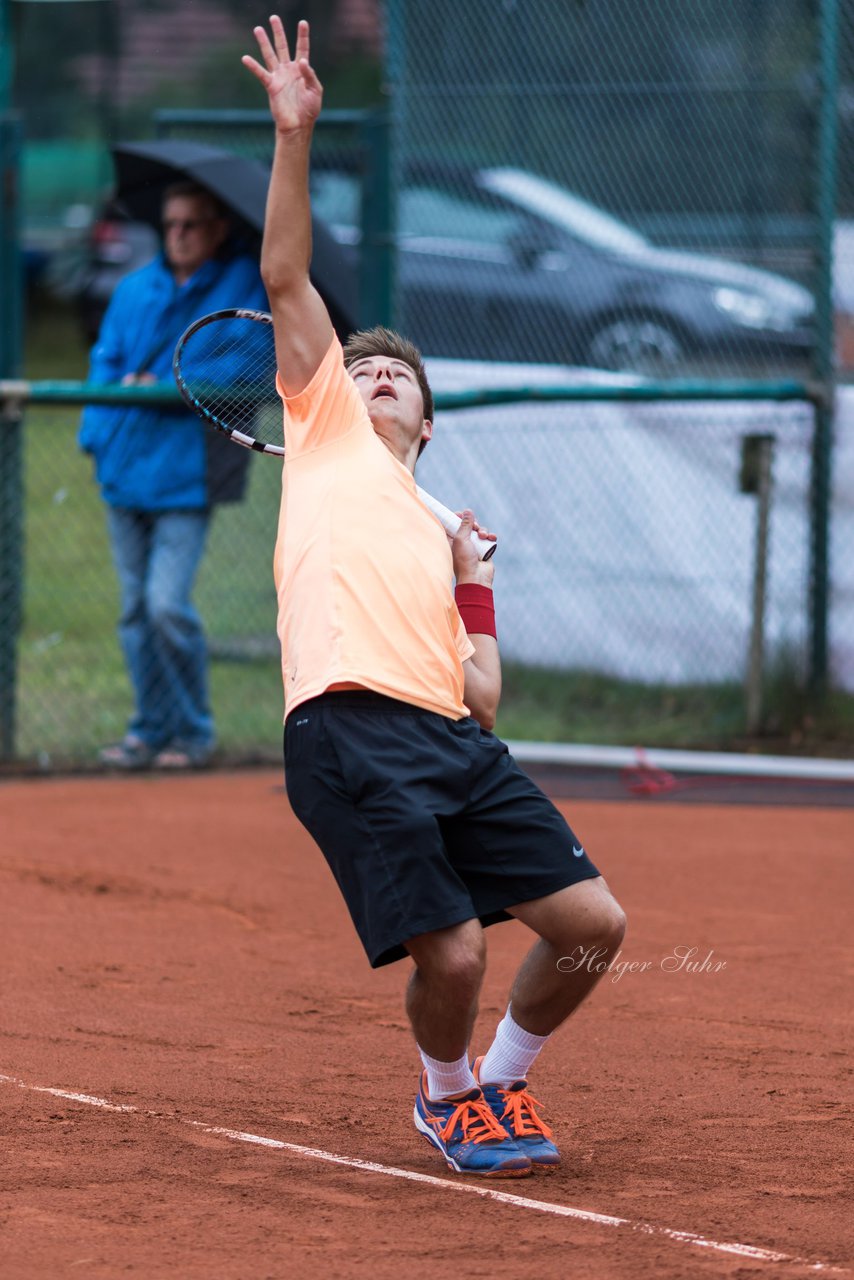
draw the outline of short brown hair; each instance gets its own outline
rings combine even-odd
[[[350,335],[343,347],[345,368],[349,368],[358,361],[374,356],[384,356],[401,361],[413,370],[422,394],[424,419],[433,422],[434,402],[420,351],[414,344],[396,332],[383,326],[377,326],[371,329],[358,331]]]

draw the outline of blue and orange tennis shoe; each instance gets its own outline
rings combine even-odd
[[[427,1094],[427,1075],[424,1071],[414,1109],[414,1125],[443,1155],[450,1169],[456,1172],[487,1177],[521,1177],[531,1173],[532,1163],[497,1121],[480,1088],[439,1101],[432,1101]]]
[[[495,1118],[520,1151],[526,1155],[535,1169],[550,1169],[560,1164],[560,1153],[552,1139],[553,1135],[551,1128],[542,1120],[537,1111],[540,1104],[529,1091],[526,1080],[519,1080],[507,1086],[480,1082],[479,1075],[482,1057],[473,1062],[473,1073]]]

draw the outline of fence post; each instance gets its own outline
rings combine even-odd
[[[10,402],[0,404],[0,760],[13,758],[15,750],[15,717],[17,674],[17,645],[21,614],[22,572],[22,458],[21,419],[19,407]],[[21,260],[19,246],[19,183],[21,128],[20,119],[12,113],[0,111],[0,377],[12,377],[19,372],[21,345]]]
[[[367,113],[359,128],[364,167],[362,174],[362,230],[359,283],[359,325],[366,328],[379,324],[393,328],[396,249],[394,207],[391,179],[391,131],[389,115],[384,111]]]
[[[765,618],[769,524],[772,484],[773,435],[764,434],[745,437],[742,444],[741,492],[756,494],[757,503],[751,627],[746,684],[746,727],[749,734],[756,734],[761,727],[764,656],[764,624]]]
[[[835,216],[838,125],[839,0],[820,0],[819,12],[820,30],[820,95],[817,144],[816,187],[817,238],[816,249],[816,337],[812,370],[821,393],[817,402],[811,477],[810,642],[809,683],[814,698],[820,702],[826,691],[828,672],[829,539],[831,469],[835,396],[833,291],[832,286],[833,248],[833,229]]]

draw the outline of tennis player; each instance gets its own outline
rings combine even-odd
[[[261,266],[273,316],[286,449],[275,564],[286,705],[285,756],[287,791],[293,810],[323,850],[373,967],[412,957],[406,1005],[423,1066],[414,1112],[415,1125],[458,1173],[513,1177],[560,1163],[558,1149],[526,1082],[530,1068],[555,1029],[578,1007],[598,978],[583,965],[557,967],[560,958],[595,946],[603,959],[615,952],[624,934],[624,915],[571,829],[492,733],[502,685],[492,597],[493,562],[479,560],[469,537],[473,528],[492,539],[467,510],[453,543],[416,496],[414,471],[418,455],[432,435],[433,401],[418,351],[385,328],[355,334],[342,351],[323,303],[308,280],[311,251],[308,170],[313,125],[321,109],[322,88],[309,62],[309,24],[300,22],[292,59],[280,20],[272,17],[269,30],[254,28],[262,61],[242,58],[267,91],[276,137]],[[485,966],[484,926],[515,916],[538,935],[512,986],[509,1007],[486,1054],[472,1063],[470,1043]]]

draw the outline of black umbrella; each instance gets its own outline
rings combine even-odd
[[[179,180],[192,180],[211,192],[231,213],[236,234],[257,251],[263,226],[270,169],[260,162],[217,147],[182,140],[166,140],[143,143],[120,143],[112,147],[116,181],[115,202],[125,216],[160,228],[162,196],[166,187]],[[312,227],[313,241],[312,280],[329,308],[336,329],[343,337],[357,327],[358,307],[358,285],[355,272],[325,224],[314,217]]]

